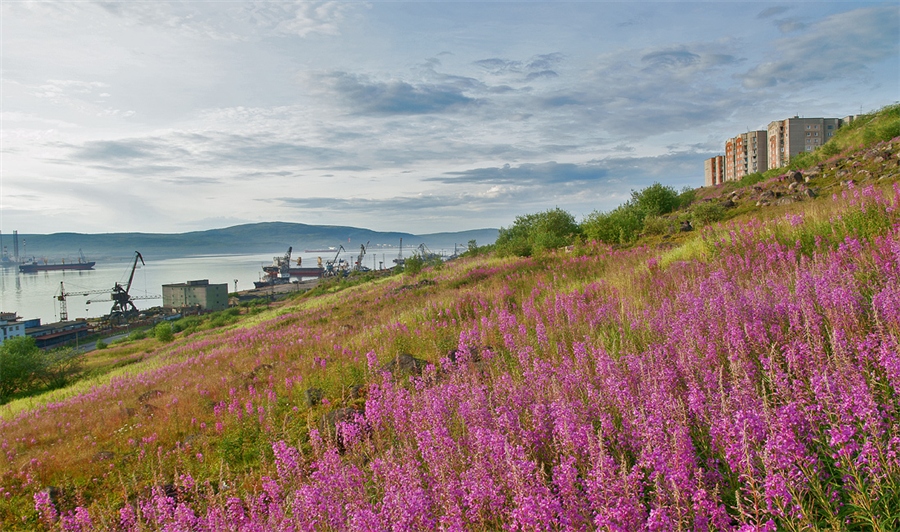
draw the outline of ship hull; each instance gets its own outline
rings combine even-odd
[[[290,276],[295,277],[322,277],[324,270],[323,268],[315,267],[291,267],[289,270]]]
[[[19,271],[23,273],[33,273],[43,271],[77,270],[92,270],[96,263],[92,261],[90,262],[86,262],[67,264],[24,264],[19,266]]]

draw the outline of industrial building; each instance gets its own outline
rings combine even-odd
[[[80,319],[73,321],[62,321],[41,326],[40,319],[34,319],[25,323],[25,334],[30,337],[34,338],[37,347],[44,349],[53,347],[73,341],[86,336],[90,333],[89,325],[86,320]]]
[[[16,313],[0,312],[0,343],[1,343],[9,338],[20,336],[25,336],[25,324],[19,321],[19,317]]]
[[[224,310],[228,308],[228,283],[210,284],[208,280],[193,280],[185,283],[162,285],[163,307],[182,311],[192,309],[203,311],[213,311]]]

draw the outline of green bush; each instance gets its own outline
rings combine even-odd
[[[98,340],[95,344],[96,349],[101,350],[108,348],[108,344],[101,339],[102,340]]]
[[[713,201],[709,201],[694,205],[691,210],[692,220],[693,224],[706,225],[722,220],[725,215],[725,208],[719,203]]]
[[[403,272],[408,274],[412,276],[416,276],[421,272],[425,265],[424,259],[418,255],[414,255],[404,260]]]
[[[495,250],[502,256],[514,255],[519,256],[530,256],[537,253],[570,245],[582,230],[569,212],[556,208],[547,211],[517,217],[513,225],[508,228],[501,228],[497,240],[494,245]]]
[[[161,342],[166,343],[174,341],[174,335],[172,325],[168,322],[164,321],[157,324],[154,328],[153,334],[156,339]]]
[[[67,383],[69,378],[80,371],[81,367],[82,354],[70,348],[63,348],[45,352],[38,347],[33,337],[12,337],[0,344],[0,403],[5,402],[14,394],[28,393],[43,387],[59,387]]]
[[[650,216],[645,218],[643,224],[643,233],[651,235],[658,235],[669,234],[673,232],[673,224],[670,219],[662,216]]]
[[[580,226],[587,239],[610,244],[626,244],[633,243],[643,229],[644,213],[629,202],[607,213],[596,211],[587,216]]]
[[[679,193],[675,191],[672,187],[666,186],[659,183],[654,184],[638,192],[632,190],[632,196],[631,203],[638,209],[644,213],[644,216],[657,216],[669,213],[677,209],[680,204]]]
[[[21,336],[10,338],[0,344],[0,402],[5,402],[13,392],[30,388],[39,377],[42,367],[41,350],[37,347],[34,338]]]

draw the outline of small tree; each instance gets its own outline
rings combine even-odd
[[[420,255],[414,255],[404,260],[403,272],[408,274],[412,276],[416,276],[421,272],[425,265],[425,261]]]
[[[172,342],[174,339],[174,335],[173,331],[172,326],[168,321],[164,321],[157,324],[154,328],[154,335],[157,340],[164,343]]]
[[[571,214],[558,208],[546,211],[517,217],[513,225],[508,228],[501,228],[495,246],[496,250],[502,255],[530,256],[535,253],[568,245],[580,234],[581,230]]]
[[[34,338],[22,336],[10,338],[0,344],[0,402],[6,402],[11,395],[17,391],[28,389],[41,377],[44,367],[42,352],[37,346]]]
[[[677,209],[680,203],[679,194],[674,188],[662,185],[659,183],[655,183],[639,192],[632,191],[632,198],[631,202],[647,216],[657,216],[669,213]]]

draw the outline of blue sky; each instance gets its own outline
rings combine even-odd
[[[267,221],[354,226],[421,233],[507,226],[519,215],[560,207],[577,216],[612,209],[627,199],[631,191],[658,182],[678,189],[703,185],[703,160],[722,151],[725,138],[793,115],[839,117],[876,109],[900,99],[900,8],[896,2],[313,2],[3,2],[0,6],[1,232],[180,232]]]

